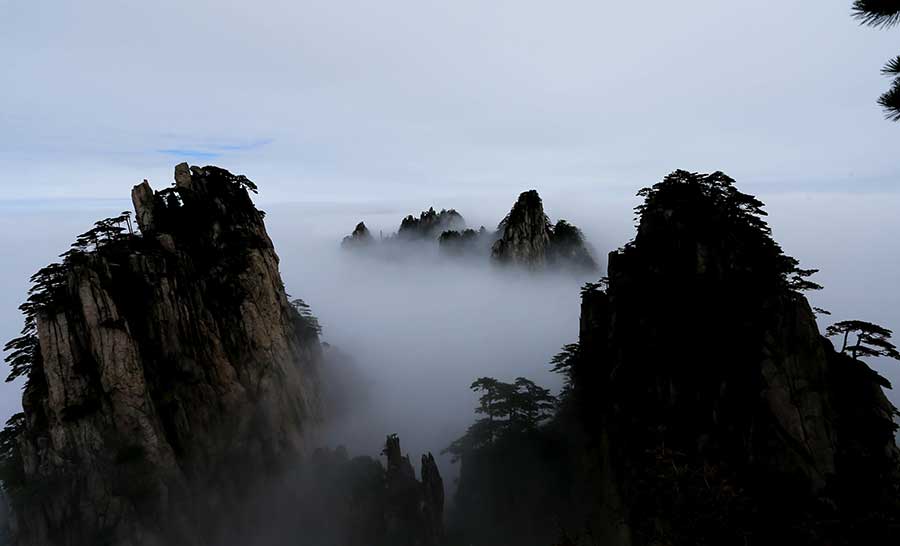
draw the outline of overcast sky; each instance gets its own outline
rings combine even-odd
[[[0,200],[121,196],[121,186],[147,178],[168,182],[176,162],[222,165],[262,182],[262,200],[345,201],[520,187],[534,183],[555,187],[640,187],[679,167],[694,170],[724,170],[743,183],[805,190],[896,191],[898,125],[885,122],[875,100],[889,83],[878,71],[900,48],[900,29],[882,31],[859,26],[850,16],[850,0],[632,2],[511,0],[253,1],[118,0],[112,1],[0,0]]]

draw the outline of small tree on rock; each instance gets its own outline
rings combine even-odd
[[[563,346],[560,352],[553,357],[550,363],[552,366],[551,371],[560,374],[564,376],[564,383],[562,391],[560,395],[560,400],[567,400],[571,395],[574,388],[574,377],[575,367],[580,356],[580,343],[574,343]]]
[[[318,336],[322,334],[322,329],[317,317],[313,314],[309,305],[304,300],[298,298],[289,302],[296,312],[296,317],[301,327],[306,331]]]
[[[892,331],[876,324],[859,320],[848,320],[835,323],[826,329],[827,337],[842,336],[841,352],[849,355],[855,359],[859,357],[885,357],[900,360],[900,354],[895,345],[889,341],[892,335]],[[855,343],[852,343],[851,336],[856,336]]]

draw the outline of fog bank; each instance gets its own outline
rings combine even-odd
[[[493,229],[515,200],[517,193],[482,191],[420,202],[293,203],[266,202],[264,181],[258,204],[267,212],[266,223],[281,260],[281,270],[289,294],[307,301],[325,329],[322,339],[350,356],[355,363],[354,386],[342,410],[332,416],[323,442],[345,445],[352,454],[379,455],[385,435],[397,432],[414,461],[425,451],[439,452],[473,420],[474,396],[467,388],[474,378],[487,375],[508,381],[522,375],[555,390],[561,381],[549,371],[548,362],[563,344],[577,340],[580,285],[587,279],[563,275],[522,275],[494,269],[486,263],[444,261],[428,250],[379,261],[340,250],[340,239],[363,219],[376,237],[394,232],[403,216],[429,208],[458,208],[471,227]],[[895,286],[900,274],[900,217],[900,196],[894,193],[799,193],[763,191],[738,184],[743,190],[758,194],[766,204],[775,239],[805,267],[821,268],[816,278],[826,289],[808,295],[813,305],[827,308],[834,314],[819,321],[822,328],[833,319],[862,318],[900,331],[900,295]],[[29,275],[65,250],[76,235],[98,220],[131,207],[127,200],[70,203],[52,202],[0,203],[0,250],[5,258],[0,274],[0,333],[5,341],[17,335],[22,320],[16,308],[26,296]],[[564,218],[582,228],[604,272],[607,252],[627,242],[634,234],[632,209],[637,188],[601,191],[594,188],[538,188],[550,218]],[[5,384],[0,392],[2,418],[20,410],[20,384]],[[900,366],[888,361],[872,361],[871,365],[895,384],[900,383]],[[443,457],[439,462],[449,485],[456,472]],[[887,392],[893,403],[900,404],[897,391]]]

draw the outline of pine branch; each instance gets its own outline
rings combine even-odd
[[[896,0],[855,0],[852,10],[854,18],[858,20],[861,24],[878,28],[887,28],[897,24],[900,20],[900,1]]]
[[[878,103],[884,110],[886,119],[893,121],[900,121],[900,76],[894,82],[891,88],[879,97]]]

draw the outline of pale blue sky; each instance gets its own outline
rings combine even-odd
[[[850,16],[850,0],[724,2],[717,0],[624,2],[567,0],[349,1],[121,1],[0,0],[0,199],[114,196],[120,187],[146,178],[168,182],[174,162],[217,163],[261,182],[263,200],[323,200],[515,188],[531,184],[562,187],[641,187],[674,169],[724,170],[741,182],[811,190],[895,189],[899,168],[894,158],[900,124],[885,123],[874,100],[889,85],[878,69],[900,50],[900,31],[860,27]]]

